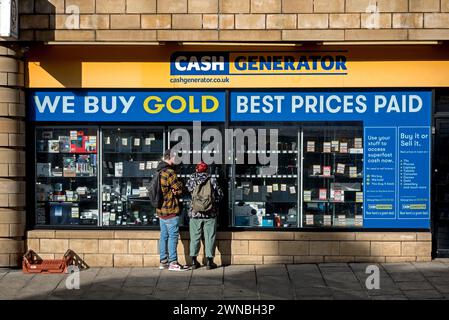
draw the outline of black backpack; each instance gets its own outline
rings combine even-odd
[[[151,204],[154,208],[160,209],[162,207],[163,203],[163,196],[161,187],[160,182],[160,171],[157,171],[156,173],[150,182],[148,190],[149,199]]]

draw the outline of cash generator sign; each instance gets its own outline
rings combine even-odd
[[[170,56],[170,76],[207,76],[248,75],[347,75],[348,71],[347,62],[345,51],[302,51],[294,52],[289,51],[285,52],[272,52],[268,53],[246,52],[176,52]]]

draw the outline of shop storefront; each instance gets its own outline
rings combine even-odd
[[[425,261],[431,259],[433,118],[435,88],[449,84],[442,73],[448,66],[444,48],[417,47],[412,58],[402,59],[403,47],[347,48],[271,48],[251,47],[227,51],[220,47],[101,47],[92,52],[86,48],[62,46],[31,50],[28,58],[29,86],[28,96],[29,126],[27,140],[28,170],[28,219],[31,230],[28,234],[28,246],[45,255],[54,256],[70,248],[78,252],[91,265],[148,266],[157,264],[158,220],[147,196],[147,187],[164,150],[175,147],[182,161],[177,168],[179,177],[185,182],[200,159],[210,163],[210,172],[226,191],[220,210],[217,256],[222,263],[291,263],[337,261]],[[181,222],[187,226],[188,194],[182,197]],[[180,248],[187,257],[188,231],[181,234]]]

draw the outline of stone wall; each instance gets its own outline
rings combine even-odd
[[[25,157],[24,147],[25,143],[25,98],[23,89],[24,83],[24,66],[19,53],[11,48],[0,46],[0,267],[17,265],[24,248],[23,238],[25,231]]]
[[[449,40],[449,0],[243,0],[64,0],[20,0],[20,14],[21,40],[54,41],[119,41],[299,41],[415,40]],[[366,12],[378,12],[373,16]]]
[[[431,234],[427,232],[273,232],[263,231],[253,232],[218,232],[216,254],[216,261],[221,264],[257,264],[343,262],[396,262],[431,261]],[[75,251],[90,267],[99,266],[119,267],[140,266],[157,266],[159,262],[158,247],[159,231],[81,231],[35,230],[28,232],[27,247],[35,251],[43,258],[60,258],[69,248]],[[188,232],[181,232],[178,248],[179,260],[182,264],[188,261]]]

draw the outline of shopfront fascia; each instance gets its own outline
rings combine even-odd
[[[154,265],[157,259],[158,220],[145,197],[145,190],[163,150],[179,142],[172,136],[187,132],[190,139],[179,156],[188,155],[189,163],[178,166],[179,177],[186,180],[201,155],[217,160],[211,167],[211,173],[220,181],[226,195],[221,206],[217,254],[224,263],[257,263],[343,261],[414,261],[431,259],[430,216],[433,88],[449,85],[443,71],[449,68],[448,58],[441,47],[419,47],[414,50],[416,56],[403,59],[401,54],[406,47],[388,47],[384,48],[285,48],[250,48],[223,51],[223,47],[123,47],[99,47],[87,54],[87,48],[48,47],[44,57],[37,47],[28,57],[29,115],[34,128],[28,136],[34,147],[27,149],[37,160],[27,167],[34,182],[28,182],[28,190],[37,196],[28,203],[29,219],[34,230],[29,232],[29,245],[46,254],[55,254],[58,246],[78,247],[92,265]],[[263,131],[269,135],[253,145],[247,135],[239,145],[237,138],[227,139],[240,130],[247,133]],[[213,153],[203,152],[215,133],[221,139]],[[188,235],[183,232],[181,245],[186,248]],[[180,218],[184,224],[188,223],[184,210]],[[269,134],[277,130],[275,143]],[[187,209],[189,198],[185,197],[182,202]],[[80,244],[88,244],[92,247],[86,251]]]

